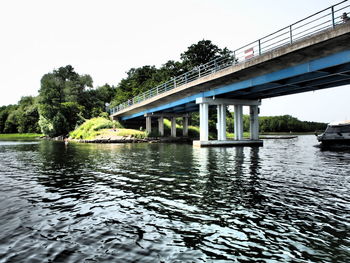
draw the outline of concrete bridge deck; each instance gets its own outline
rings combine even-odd
[[[350,23],[344,23],[336,27],[308,37],[292,44],[284,46],[239,64],[234,65],[204,77],[180,86],[114,113],[110,116],[124,120],[142,116],[146,113],[168,110],[166,112],[187,112],[199,110],[195,103],[195,99],[202,96],[212,96],[241,99],[262,99],[343,85],[350,84]]]

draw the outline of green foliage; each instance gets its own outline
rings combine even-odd
[[[39,119],[38,106],[37,104],[33,104],[23,109],[20,109],[21,111],[18,117],[18,132],[21,133],[36,133],[40,132],[40,128],[38,122]]]
[[[105,112],[106,114],[107,107],[114,97],[116,93],[116,88],[107,84],[104,85],[99,87],[95,89],[89,89],[87,90],[81,95],[80,104],[84,106],[83,116],[87,119],[100,116],[101,114]]]
[[[88,75],[80,75],[74,71],[72,66],[68,65],[68,66],[59,68],[51,73],[45,74],[41,80],[41,87],[39,91],[39,116],[40,114],[39,124],[42,132],[47,135],[52,136],[64,135],[75,128],[83,119],[84,106],[80,104],[84,102],[84,93],[86,87],[92,87],[92,78]]]
[[[26,96],[21,98],[17,105],[12,105],[0,107],[0,133],[14,133],[21,132],[19,133],[29,132],[36,133],[40,131],[38,124],[39,115],[38,114],[38,110],[35,98],[30,96]]]
[[[161,136],[158,130],[152,129],[153,130],[149,133],[146,133],[146,137],[152,138],[159,137]]]
[[[116,132],[115,136],[127,136],[139,139],[143,139],[147,137],[147,136],[146,132],[144,132],[132,129],[120,129]]]
[[[76,129],[70,133],[70,139],[79,139],[90,140],[94,139],[98,136],[111,138],[116,137],[121,137],[126,136],[135,138],[142,139],[146,137],[146,133],[141,131],[129,129],[124,129],[122,125],[118,122],[107,119],[105,118],[100,117],[94,118],[86,121]]]
[[[281,116],[259,117],[260,131],[263,132],[312,132],[318,130],[324,130],[328,124],[324,123],[312,122],[305,121],[301,121],[296,118],[289,115],[285,115]]]
[[[12,105],[7,105],[9,106],[4,106],[0,107],[0,133],[4,133],[5,125],[7,118],[11,111],[16,109],[16,107]]]
[[[233,59],[231,51],[226,48],[222,49],[215,45],[209,40],[202,40],[197,43],[190,46],[187,51],[181,54],[181,61],[176,61],[170,60],[158,68],[148,65],[137,68],[131,68],[127,73],[127,77],[121,80],[117,87],[114,99],[111,104],[111,106],[115,106],[143,93],[144,92],[153,88],[160,84],[170,80],[172,78],[182,74],[195,67],[208,62],[216,58],[224,57]]]
[[[195,126],[189,126],[188,129],[188,136],[191,138],[198,139],[200,135],[200,132],[199,127]]]
[[[90,139],[97,135],[97,131],[108,128],[122,128],[121,124],[119,122],[113,121],[110,120],[105,118],[100,117],[96,117],[86,121],[76,129],[69,134],[70,138],[75,139]]]
[[[33,133],[17,133],[13,134],[14,133],[10,134],[0,134],[0,139],[3,140],[15,140],[20,139],[18,140],[27,139],[33,139],[38,138],[42,136],[43,136],[43,134]]]
[[[186,68],[189,70],[195,67],[206,63],[218,58],[222,58],[223,57],[233,59],[232,55],[232,51],[228,50],[227,48],[221,49],[217,46],[213,44],[210,40],[205,40],[203,39],[197,43],[190,46],[185,52],[181,54],[181,58]]]
[[[60,111],[62,114],[66,122],[65,130],[64,133],[66,134],[75,129],[76,126],[82,124],[85,120],[81,115],[84,109],[84,107],[80,105],[76,102],[63,102],[65,103],[61,103],[61,107]]]
[[[39,120],[38,122],[41,129],[41,132],[46,135],[50,136],[54,134],[54,130],[53,123],[47,119],[42,115],[39,116]]]

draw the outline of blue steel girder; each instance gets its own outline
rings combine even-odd
[[[317,87],[313,87],[303,88],[302,92],[306,92],[315,91],[323,89],[335,87],[334,85],[335,83],[330,83],[322,85],[321,85]],[[288,95],[295,94],[295,90],[289,90],[287,91],[281,91],[280,93],[276,93],[265,98],[270,98],[275,97]],[[340,81],[336,83],[336,86],[337,87],[338,87],[342,86],[347,85],[350,83],[349,80],[344,80],[346,81]],[[301,93],[300,91],[299,93]],[[263,97],[262,99],[264,99]]]
[[[181,99],[132,114],[121,117],[122,121],[138,117],[148,113],[165,111],[186,104],[193,104],[197,98],[202,97],[223,96],[241,98],[246,98],[248,94],[238,96],[242,90],[250,90],[249,98],[259,99],[273,97],[290,94],[294,94],[321,88],[326,88],[343,85],[350,84],[350,80],[340,74],[348,74],[350,69],[350,50],[346,50],[341,52],[287,68],[251,78],[247,80],[240,81],[185,97]],[[276,91],[260,94],[267,86]],[[335,75],[342,78],[336,79],[330,79],[331,83],[327,83],[327,78]],[[301,84],[310,81],[319,81],[309,86],[305,86]],[[277,88],[281,84],[281,91]]]
[[[254,98],[258,97],[259,98],[264,98],[268,93],[272,96],[274,92],[270,92],[271,90],[280,89],[291,87],[305,87],[309,86],[310,81],[318,80],[315,85],[322,83],[331,77],[338,78],[337,76],[343,76],[347,77],[350,70],[350,64],[347,64],[339,66],[333,67],[326,70],[321,71],[317,71],[303,74],[299,76],[293,77],[274,83],[269,83],[250,88],[246,89],[244,93],[240,91],[236,92],[236,97],[239,96],[245,99]]]
[[[336,75],[330,75],[329,77],[320,79],[310,80],[306,82],[302,83],[302,85],[288,84],[281,87],[263,91],[256,94],[254,94],[254,99],[257,95],[260,98],[266,98],[274,96],[275,98],[274,94],[280,94],[284,92],[286,88],[287,89],[291,91],[296,91],[306,89],[304,90],[309,90],[310,87],[312,91],[313,90],[316,90],[321,85],[333,84],[333,86],[341,86],[337,84],[340,82],[347,81],[348,81],[350,85],[350,76],[346,76],[340,75],[334,74]],[[246,96],[242,96],[245,98],[243,99],[248,99],[252,97]],[[299,91],[302,92],[304,91]]]

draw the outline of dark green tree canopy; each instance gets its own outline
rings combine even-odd
[[[201,40],[199,42],[188,47],[187,51],[181,54],[181,58],[183,63],[185,64],[187,69],[189,70],[194,67],[207,63],[215,59],[222,58],[220,57],[232,58],[232,51],[231,51],[225,47],[224,49],[219,48],[218,46],[214,44],[209,40]]]
[[[74,69],[71,65],[67,65],[43,76],[41,80],[41,87],[39,91],[39,110],[40,118],[39,123],[43,133],[52,136],[66,134],[78,124],[80,119],[83,120],[82,116],[85,107],[81,105],[84,101],[84,93],[87,87],[92,87],[92,78],[88,75],[80,75],[74,71]]]
[[[202,40],[197,43],[190,46],[186,51],[181,54],[181,60],[179,61],[169,60],[159,68],[149,65],[138,68],[132,68],[127,73],[127,77],[121,80],[117,87],[116,94],[112,102],[112,106],[115,106],[132,98],[148,90],[188,71],[195,67],[208,62],[214,59],[223,57],[233,59],[232,55],[232,51],[226,48],[221,49],[209,40]]]

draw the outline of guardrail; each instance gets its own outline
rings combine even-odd
[[[242,63],[248,60],[278,48],[295,43],[297,41],[330,28],[334,28],[339,24],[350,22],[350,18],[348,17],[350,4],[347,4],[348,0],[346,0],[322,10],[277,31],[233,51],[233,58],[219,58],[194,68],[190,71],[176,77],[151,89],[132,98],[127,101],[122,103],[115,107],[110,109],[110,114],[113,114],[126,108],[183,85],[203,77],[217,72],[230,66]]]

